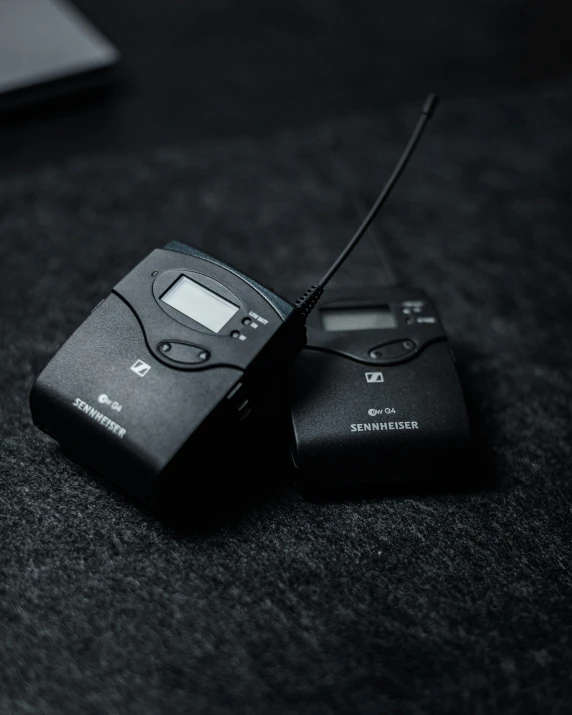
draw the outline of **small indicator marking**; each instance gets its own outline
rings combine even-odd
[[[151,366],[139,359],[129,368],[139,376],[143,377],[151,370]]]
[[[366,381],[369,383],[383,383],[384,381],[383,373],[381,372],[367,372],[365,373]]]
[[[118,412],[122,411],[122,405],[115,401],[114,401],[105,394],[98,395],[98,402],[101,404],[108,405],[112,409]]]
[[[259,315],[253,311],[249,311],[249,316],[263,325],[264,325],[268,324],[268,320]],[[257,327],[254,325],[253,323],[253,327]]]

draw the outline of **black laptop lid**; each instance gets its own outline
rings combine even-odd
[[[28,100],[45,95],[46,88],[51,87],[61,91],[81,87],[82,79],[87,80],[113,67],[119,61],[119,52],[74,6],[61,0],[0,0],[0,106],[9,100],[22,98]]]

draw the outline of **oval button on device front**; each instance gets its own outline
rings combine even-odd
[[[207,362],[210,357],[210,353],[205,349],[201,347],[187,343],[171,341],[162,341],[158,346],[158,351],[170,360],[174,362],[185,364],[199,364]]]
[[[369,354],[371,358],[382,360],[393,360],[400,359],[415,351],[416,344],[411,340],[405,339],[384,344],[376,347],[371,350]]]

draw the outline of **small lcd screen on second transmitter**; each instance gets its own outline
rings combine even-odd
[[[324,309],[320,311],[322,325],[325,331],[339,331],[362,330],[384,329],[397,327],[397,321],[393,312],[389,306],[377,306],[370,308],[357,308]]]
[[[162,301],[169,305],[213,332],[219,333],[240,308],[185,276],[181,276],[161,297]]]

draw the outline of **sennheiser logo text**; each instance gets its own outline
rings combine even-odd
[[[394,422],[373,422],[353,424],[350,425],[351,432],[381,431],[396,430],[415,430],[419,429],[417,421],[398,421]]]
[[[73,401],[73,406],[104,427],[114,434],[120,439],[123,439],[126,433],[126,429],[125,429],[90,405],[78,398]]]

